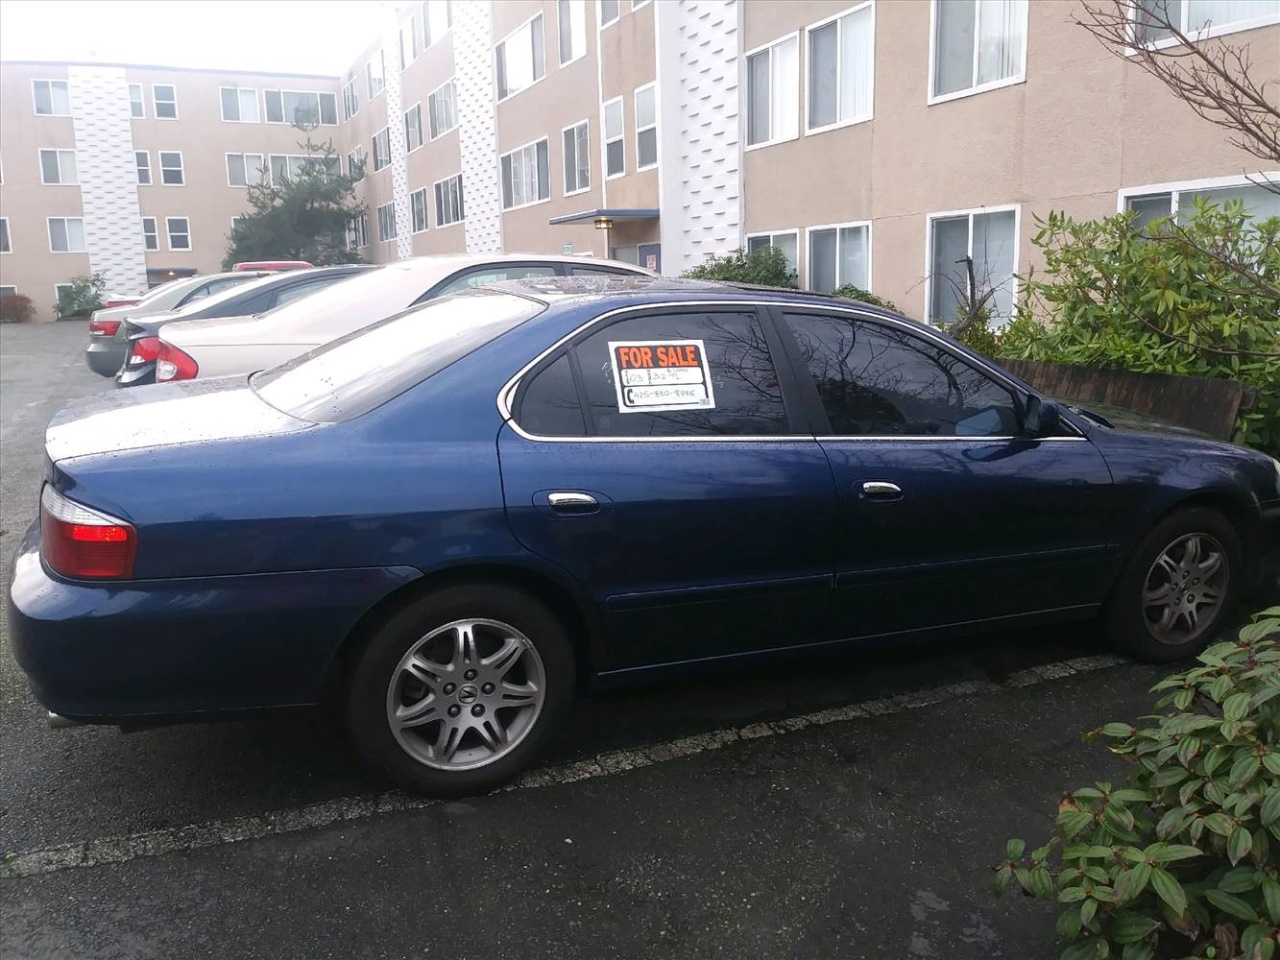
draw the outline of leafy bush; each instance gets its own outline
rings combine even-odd
[[[854,300],[896,312],[900,312],[893,302],[879,297],[869,291],[851,284],[847,284],[838,288],[831,292],[831,296],[839,298]]]
[[[77,318],[86,316],[103,307],[106,282],[102,273],[95,273],[90,276],[73,278],[67,285],[59,289],[55,310],[59,318]]]
[[[0,323],[25,323],[33,321],[35,316],[34,305],[29,297],[17,294],[0,296]]]
[[[1023,840],[1010,840],[996,876],[997,894],[1013,880],[1029,895],[1065,905],[1057,924],[1058,935],[1070,943],[1061,960],[1152,960],[1155,956],[1269,960],[1280,955],[1280,863],[1271,844],[1280,841],[1280,606],[1256,615],[1235,641],[1216,644],[1199,656],[1199,666],[1157,683],[1159,713],[1141,727],[1111,722],[1090,734],[1110,740],[1110,749],[1133,764],[1125,788],[1103,782],[1065,795],[1059,807],[1055,836],[1027,857]]]
[[[1044,323],[1021,325],[1000,343],[1003,356],[1150,372],[1237,380],[1257,393],[1252,409],[1242,412],[1236,427],[1239,440],[1275,451],[1280,443],[1280,217],[1253,223],[1239,201],[1223,207],[1198,202],[1190,216],[1175,222],[1165,218],[1140,227],[1133,213],[1082,223],[1057,212],[1037,221],[1039,229],[1032,241],[1044,252],[1044,275],[1026,277],[1023,309]]]
[[[797,288],[797,275],[780,248],[770,247],[747,252],[742,249],[722,256],[710,255],[703,263],[684,272],[683,277],[692,279],[713,280],[791,288]]]

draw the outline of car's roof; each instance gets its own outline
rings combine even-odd
[[[532,261],[550,263],[565,263],[583,266],[605,266],[621,268],[640,274],[655,276],[652,272],[636,265],[615,260],[581,256],[527,252],[515,252],[505,253],[494,252],[488,253],[447,254],[413,257],[395,261],[386,265],[385,269],[409,272],[439,272],[443,275],[454,270],[471,266]]]

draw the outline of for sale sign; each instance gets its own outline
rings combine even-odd
[[[620,412],[650,412],[711,409],[715,407],[714,394],[703,340],[609,342],[610,359]]]

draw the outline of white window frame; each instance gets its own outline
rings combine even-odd
[[[363,209],[350,225],[353,245],[355,249],[363,249],[369,247],[369,226],[367,209]]]
[[[605,175],[603,180],[608,181],[626,176],[625,138],[625,104],[624,97],[620,96],[601,104],[600,119],[602,159],[601,168]],[[608,138],[608,125],[606,121],[606,110],[615,103],[619,105],[622,115],[620,135],[612,139]],[[608,144],[621,141],[623,145],[623,158],[622,169],[617,173],[610,173],[608,165]]]
[[[144,185],[152,185],[155,183],[152,171],[150,152],[146,150],[135,150],[135,173],[136,181],[139,186]],[[141,180],[140,172],[145,168],[147,176],[146,181]],[[145,165],[137,162],[140,157],[145,157],[146,161]]]
[[[84,234],[84,217],[46,217],[46,233],[50,254],[75,254],[87,252],[87,238]],[[80,249],[70,249],[69,229],[66,230],[68,238],[68,249],[62,251],[53,249],[51,223],[56,220],[69,222],[80,220],[82,237],[86,244]]]
[[[493,59],[494,89],[497,103],[503,103],[531,89],[547,77],[546,48],[546,19],[543,11],[540,10],[511,31],[493,47]],[[497,58],[500,47],[505,58],[507,44],[511,38],[542,17],[543,72],[541,76],[533,78],[529,84],[502,97],[498,82]],[[504,65],[503,73],[509,84],[510,80],[510,70]],[[532,58],[532,32],[530,28],[531,54]]]
[[[428,142],[432,142],[458,128],[457,91],[453,76],[441,84],[434,90],[430,91],[425,99],[427,107],[427,127],[426,131]],[[442,92],[445,88],[453,86],[451,98],[452,104],[452,125],[438,132],[433,134],[435,113],[432,103],[432,99]]]
[[[127,87],[130,106],[130,110],[131,120],[138,119],[146,119],[146,109],[145,88],[143,83],[129,83]],[[135,114],[134,109],[135,105],[140,111]],[[137,99],[134,99],[134,91],[137,90]]]
[[[168,150],[157,150],[157,165],[160,175],[159,185],[167,187],[182,187],[186,185],[185,180],[185,161],[182,151]],[[179,159],[179,164],[176,169],[182,174],[182,183],[165,183],[164,173],[166,169],[163,164],[163,158],[165,154],[173,155],[177,155]]]
[[[814,232],[835,230],[837,240],[837,280],[839,280],[839,233],[841,229],[865,227],[867,248],[867,284],[863,289],[871,291],[873,272],[873,222],[869,219],[831,224],[812,225],[805,228],[803,239],[804,269],[802,273],[797,269],[798,276],[803,276],[803,288],[812,292],[812,272],[811,237]],[[837,287],[846,285],[838,282]]]
[[[166,226],[166,245],[169,252],[191,253],[194,247],[190,216],[165,216]],[[187,228],[185,235],[187,239],[187,246],[174,248],[173,243],[174,232],[171,226],[172,220],[185,220]]]
[[[358,163],[361,169],[361,181],[364,177],[367,164],[367,158],[362,144],[357,144],[347,154],[347,177],[354,177],[353,160]]]
[[[12,235],[9,224],[10,222],[8,217],[0,217],[0,224],[2,224],[2,230],[0,230],[0,235],[7,243],[7,249],[2,245],[0,245],[0,255],[12,253],[13,244],[12,239]]]
[[[269,172],[266,157],[260,153],[225,153],[227,169],[227,185],[234,189],[247,189],[251,184],[249,180],[250,170],[249,157],[257,157],[258,161],[259,177],[258,184],[266,184],[269,180]],[[230,159],[234,157],[239,157],[243,163],[246,183],[241,185],[232,183],[230,176]]]
[[[798,61],[803,87],[803,114],[799,128],[807,135],[819,134],[874,120],[875,102],[876,51],[876,6],[873,0],[863,0],[852,6],[805,27]],[[870,9],[872,45],[869,96],[871,108],[869,113],[815,127],[810,126],[810,103],[811,99],[810,66],[811,35],[814,31],[865,9]],[[842,70],[840,54],[841,44],[837,43],[836,79],[837,113]]]
[[[618,7],[617,15],[612,19],[606,22],[603,18],[603,4],[604,0],[595,0],[597,17],[598,31],[602,31],[611,25],[620,21],[622,14],[622,4],[621,0],[616,0]]]
[[[385,49],[381,48],[364,63],[365,69],[367,102],[371,103],[378,96],[383,94],[386,86]],[[379,77],[379,86],[377,90],[373,91],[373,66],[376,59],[381,65]]]
[[[801,240],[802,229],[796,226],[795,228],[752,232],[743,236],[743,250],[749,252],[750,241],[754,239],[767,238],[770,242],[770,247],[774,246],[774,237],[793,236],[796,240],[796,256],[797,260],[796,267],[798,278],[800,274]]]
[[[219,86],[219,104],[222,123],[261,123],[264,113],[262,100],[258,88],[245,88],[226,86]],[[222,95],[225,90],[234,90],[236,94],[237,111],[242,114],[240,95],[244,92],[251,92],[254,97],[255,110],[258,116],[256,120],[234,119],[229,119],[225,116]]]
[[[519,146],[500,155],[498,161],[500,211],[506,213],[550,202],[553,194],[551,186],[552,180],[551,170],[547,169],[548,197],[513,205],[509,207],[502,205],[502,162],[505,158],[514,156],[532,148],[535,165],[537,160],[537,146],[545,142],[547,146],[547,162],[550,169],[551,161],[549,143],[549,137],[544,136]]]
[[[38,162],[42,185],[79,186],[78,173],[78,162],[77,151],[72,148],[38,148]],[[56,154],[59,180],[50,182],[45,179],[43,155],[50,152]],[[72,164],[75,169],[75,179],[70,181],[63,179],[63,154],[70,154]]]
[[[36,78],[31,81],[33,111],[34,115],[40,117],[72,117],[70,106],[70,87],[68,79],[54,79]],[[47,113],[39,113],[35,90],[38,83],[55,84],[62,84],[67,90],[68,111],[64,113],[53,112]],[[53,100],[52,87],[50,87],[50,104],[53,108]]]
[[[1020,260],[1022,236],[1021,231],[1021,204],[1014,203],[927,213],[925,226],[924,305],[923,314],[925,324],[932,326],[936,324],[928,317],[932,309],[933,277],[933,224],[934,220],[969,216],[967,255],[972,259],[973,249],[973,216],[1013,211],[1015,215],[1014,238],[1014,260],[1011,281],[1011,302],[1016,310],[1018,301]]]
[[[0,287],[0,296],[15,296],[19,295],[17,285],[3,284]]]
[[[585,56],[587,44],[586,0],[556,0],[556,17],[557,61],[562,68],[580,59]],[[563,4],[568,4],[571,10],[579,10],[582,24],[582,49],[578,50],[575,44],[569,58],[565,59],[561,41]],[[571,12],[570,17],[570,39],[572,44],[574,39],[573,28],[573,16]]]
[[[570,131],[575,131],[575,155],[576,153],[576,132],[579,127],[587,126],[587,151],[588,181],[587,185],[570,190],[567,182],[563,183],[564,190],[563,194],[565,198],[589,192],[591,188],[591,168],[589,156],[590,150],[590,128],[589,117],[561,129],[560,141],[562,153],[564,148],[564,134]],[[562,155],[562,174],[564,171],[564,159]],[[575,181],[576,177],[577,163],[575,163]],[[579,160],[579,157],[575,156],[575,161]]]
[[[742,85],[743,93],[743,112],[742,140],[744,152],[798,139],[802,133],[807,115],[807,89],[794,105],[796,112],[795,134],[785,137],[772,136],[779,125],[773,113],[774,48],[793,39],[796,43],[796,82],[798,93],[806,82],[804,76],[804,63],[801,53],[804,42],[801,29],[797,29],[791,33],[778,37],[743,54],[742,60],[744,71],[749,71],[749,59],[768,51],[770,66],[770,139],[754,144],[747,144],[750,105],[749,92],[749,73],[744,73]],[[801,111],[805,113],[805,117],[800,116]]]
[[[378,225],[377,238],[379,243],[390,243],[398,239],[398,226],[394,201],[376,206],[375,215]],[[389,224],[390,230],[390,236],[384,235],[383,224]]]
[[[149,252],[157,252],[160,250],[157,218],[153,216],[140,216],[143,234],[143,242],[144,253]],[[148,236],[154,240],[154,246],[147,246],[147,240]],[[151,232],[147,231],[147,221],[151,221]]]
[[[359,113],[360,105],[355,76],[351,76],[344,84],[341,91],[342,117],[344,122],[352,119]]]
[[[451,0],[426,0],[422,3],[424,52],[437,43],[452,30],[453,15]],[[431,12],[433,8],[445,10],[445,27],[438,35],[431,34]]]
[[[427,141],[426,131],[423,126],[423,120],[422,101],[419,101],[403,112],[402,122],[404,127],[406,155],[411,154],[422,147]],[[416,111],[417,117],[418,143],[414,145],[410,143],[408,118]]]
[[[436,203],[436,228],[440,229],[465,224],[465,200],[463,192],[463,182],[461,172],[433,183],[432,193]],[[439,188],[443,185],[450,184],[453,180],[458,180],[459,190],[459,209],[460,217],[447,223],[441,221],[447,206],[439,202],[440,197]],[[499,164],[499,174],[501,169]]]
[[[658,123],[659,111],[659,101],[656,81],[636,88],[633,94],[633,114],[635,127],[634,131],[636,168],[636,172],[640,172],[655,169],[659,166],[661,154],[661,136]],[[650,126],[640,127],[640,112],[638,108],[640,94],[650,90],[653,90],[654,110],[654,122]],[[640,133],[653,129],[655,136],[655,158],[652,164],[641,165],[640,150]]]
[[[151,83],[152,107],[152,115],[154,119],[170,121],[180,119],[180,113],[177,98],[176,85],[171,83]],[[173,98],[172,102],[174,111],[174,117],[161,117],[157,108],[159,102],[169,103],[171,101],[158,101],[156,93],[157,87],[167,87],[173,91]]]
[[[417,60],[419,54],[418,47],[418,28],[410,7],[409,17],[398,26],[398,54],[401,73]],[[406,51],[405,47],[406,35],[408,39],[410,55],[406,58]]]
[[[632,0],[631,7],[632,12],[633,12],[649,4],[653,0]]]
[[[1180,194],[1225,188],[1257,186],[1259,180],[1280,183],[1280,169],[1251,176],[1239,175],[1159,183],[1133,187],[1121,188],[1117,194],[1117,213],[1125,212],[1128,198],[1167,193],[1171,194],[1171,215],[1176,217],[1180,204]]]
[[[936,77],[938,10],[938,0],[930,0],[929,64],[926,93],[926,105],[935,105],[985,93],[994,90],[1026,82],[1030,0],[1022,3],[1023,19],[1022,33],[1023,37],[1022,52],[1018,73],[1010,77],[988,82],[937,96],[933,94]],[[975,20],[973,71],[979,70],[977,46],[980,34]]]
[[[1195,42],[1272,25],[1280,24],[1280,11],[1274,14],[1269,14],[1225,25],[1211,24],[1208,30],[1197,27],[1191,31],[1189,20],[1190,0],[1172,0],[1179,4],[1180,18],[1180,28],[1189,41]],[[1126,56],[1133,56],[1143,49],[1156,50],[1163,49],[1178,43],[1177,39],[1171,37],[1148,44],[1138,44],[1136,37],[1136,11],[1136,6],[1131,0],[1129,7],[1131,14],[1128,27],[1129,45],[1126,49]]]
[[[411,235],[415,235],[427,232],[430,224],[430,209],[428,201],[428,188],[425,186],[414,191],[410,195],[410,209]],[[422,200],[423,225],[421,229],[417,228],[414,222],[414,211],[413,206],[415,197],[421,195]]]
[[[330,91],[302,90],[279,88],[263,88],[262,93],[262,116],[265,123],[273,125],[286,126],[294,126],[293,121],[288,118],[284,103],[284,98],[286,94],[315,96],[317,100],[317,126],[330,126],[337,127],[341,125],[341,117],[337,95]],[[267,96],[270,92],[280,96],[282,120],[271,120],[267,108]],[[322,121],[323,113],[320,99],[325,96],[335,96],[334,109],[335,122],[331,124]]]
[[[367,168],[372,172],[376,173],[389,168],[391,164],[389,130],[389,125],[385,125],[372,135],[371,142],[370,162]],[[378,165],[379,154],[377,143],[379,137],[385,135],[387,148],[385,155],[385,161],[382,165]]]

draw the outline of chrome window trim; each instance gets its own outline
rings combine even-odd
[[[661,302],[630,305],[613,309],[589,320],[562,337],[527,363],[503,385],[497,394],[496,403],[500,417],[522,438],[537,442],[757,442],[868,441],[901,441],[988,442],[1034,439],[1038,442],[1086,440],[1071,421],[1060,421],[1078,435],[1065,437],[1026,438],[1008,435],[984,437],[911,435],[882,435],[824,436],[808,435],[630,437],[594,436],[558,437],[531,434],[523,429],[514,418],[511,407],[522,379],[548,356],[592,327],[619,316],[642,311],[722,307],[758,311],[762,308],[789,306],[817,313],[830,313],[886,324],[925,337],[951,352],[953,346],[926,325],[894,317],[867,313],[852,307],[807,303],[788,304],[770,300],[718,299]],[[1023,393],[1022,387],[1002,371],[981,360],[961,355],[963,359],[1019,396]]]

